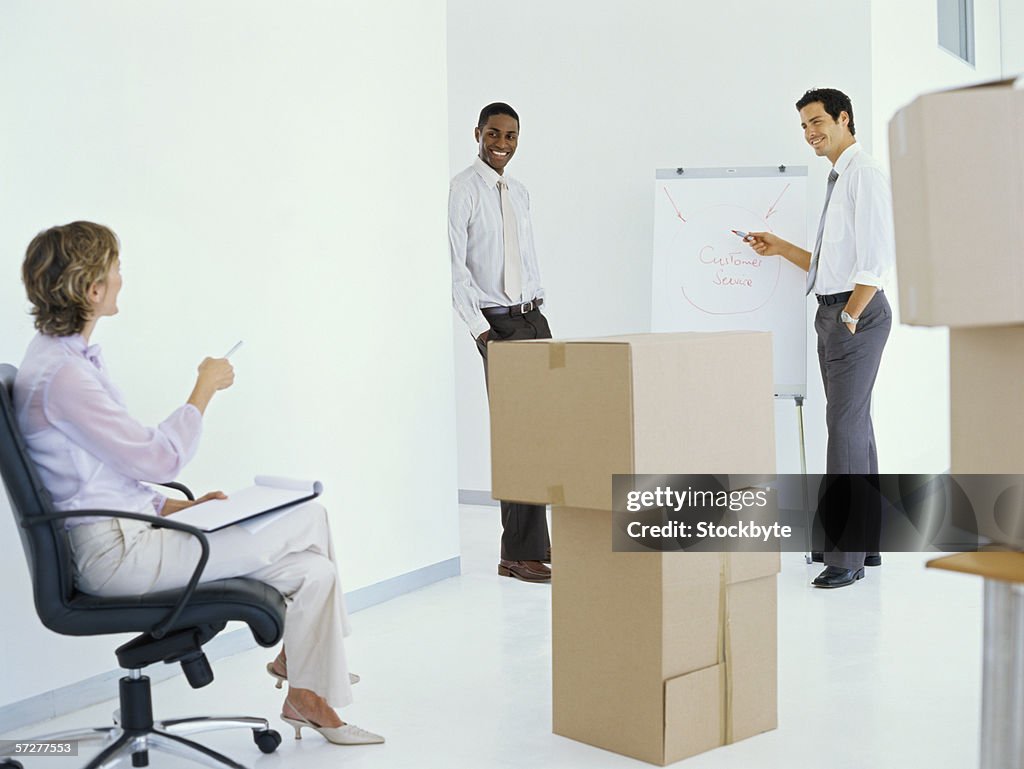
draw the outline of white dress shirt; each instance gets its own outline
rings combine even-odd
[[[814,290],[816,294],[832,294],[850,291],[858,284],[880,287],[894,263],[895,251],[891,186],[881,165],[862,150],[859,143],[854,143],[841,154],[834,167],[838,177],[826,214],[818,270]]]
[[[508,186],[508,193],[517,221],[517,228],[522,267],[522,302],[544,298],[537,261],[530,216],[529,194],[521,183],[507,174],[500,175],[478,157],[471,166],[454,177],[450,183],[449,206],[449,238],[453,283],[453,305],[475,338],[491,327],[480,311],[481,307],[510,305],[510,300],[504,292],[504,246],[502,214],[498,180],[503,179]]]
[[[178,408],[156,428],[145,427],[128,414],[121,394],[108,378],[98,345],[88,346],[80,335],[61,337],[37,334],[28,348],[14,384],[14,404],[20,430],[25,438],[29,453],[58,511],[92,510],[99,509],[159,514],[166,498],[139,481],[164,482],[173,480],[197,451],[203,422],[199,410],[189,403]],[[70,519],[68,527],[104,519],[100,516]]]

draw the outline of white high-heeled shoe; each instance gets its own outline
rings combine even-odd
[[[279,675],[273,668],[273,662],[269,662],[266,666],[267,673],[277,680],[276,687],[277,689],[281,689],[283,684],[287,679],[287,675]],[[349,673],[349,680],[352,685],[357,684],[361,679],[359,675],[353,673]]]
[[[333,744],[348,745],[381,744],[385,742],[384,737],[362,729],[352,724],[346,724],[340,727],[324,727],[316,725],[303,716],[289,701],[288,705],[299,717],[293,718],[281,714],[281,718],[295,729],[295,740],[302,740],[301,731],[302,727],[308,727],[318,732]]]

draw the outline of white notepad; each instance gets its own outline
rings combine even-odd
[[[253,486],[226,494],[228,498],[224,500],[215,499],[191,506],[169,516],[175,520],[194,526],[203,531],[210,532],[275,512],[315,498],[322,493],[323,487],[319,481],[306,481],[270,476],[256,476]]]

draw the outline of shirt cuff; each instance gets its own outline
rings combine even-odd
[[[474,339],[478,339],[481,334],[491,329],[490,325],[485,318],[481,314],[480,322],[474,324],[470,329]]]
[[[853,283],[858,284],[872,286],[878,288],[882,288],[882,279],[877,274],[866,271],[861,271],[854,274]]]
[[[153,505],[155,511],[158,516],[162,516],[163,515],[162,511],[168,498],[158,492],[154,492]]]

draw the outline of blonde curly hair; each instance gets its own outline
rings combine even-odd
[[[68,336],[81,333],[93,309],[88,297],[90,287],[105,280],[112,265],[118,258],[119,244],[116,235],[106,226],[84,221],[77,221],[64,225],[50,228],[36,235],[27,248],[22,274],[36,329],[45,334],[53,336]]]

